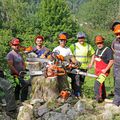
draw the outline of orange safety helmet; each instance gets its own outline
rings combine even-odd
[[[57,37],[59,37],[59,40],[67,40],[67,36],[65,34],[61,34]]]
[[[35,39],[35,43],[37,39],[42,39],[43,42],[44,38],[44,37],[40,35],[38,35]]]
[[[101,35],[97,35],[95,38],[95,42],[96,44],[99,43],[103,43],[104,41],[104,39]]]
[[[120,24],[119,24],[115,26],[114,31],[115,34],[120,33]]]
[[[19,39],[15,38],[14,38],[10,41],[10,45],[19,45],[20,43]]]

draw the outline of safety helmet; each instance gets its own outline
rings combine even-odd
[[[67,36],[64,34],[59,34],[59,37],[58,35],[59,40],[67,40]]]
[[[66,35],[66,36],[68,40],[68,36],[69,37],[67,32],[62,31],[59,35],[62,34]]]
[[[10,41],[10,45],[19,45],[20,43],[19,39],[15,38],[14,38]]]
[[[114,31],[115,26],[119,24],[120,24],[120,21],[116,20],[115,20],[112,25],[111,28],[112,31]]]
[[[77,38],[86,38],[86,37],[85,33],[82,32],[78,32],[77,34]]]
[[[95,42],[96,44],[99,43],[103,43],[104,41],[104,39],[101,35],[97,35],[95,38]]]
[[[35,39],[35,43],[37,39],[42,39],[43,42],[44,38],[44,37],[40,35],[38,35]]]
[[[115,26],[114,31],[115,34],[120,33],[120,24],[119,24]]]

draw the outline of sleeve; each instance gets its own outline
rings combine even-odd
[[[57,47],[53,49],[53,52],[57,52],[59,55],[60,53],[59,47]]]
[[[54,53],[56,50],[56,48],[54,48],[53,51]]]
[[[69,47],[72,53],[73,54],[74,54],[75,46],[73,43],[70,47]]]
[[[89,45],[89,50],[88,55],[91,56],[96,53],[95,52],[95,51],[91,45]]]
[[[109,60],[113,60],[113,51],[109,48],[108,48],[106,53],[107,57],[108,62]]]
[[[111,49],[114,50],[114,46],[115,40],[114,40],[111,45]]]
[[[69,47],[69,55],[73,55],[71,49]]]
[[[50,51],[47,47],[46,49],[46,53],[47,51],[46,56],[46,58],[49,54],[50,56]]]
[[[8,53],[6,57],[7,60],[9,60],[13,61],[13,55]]]

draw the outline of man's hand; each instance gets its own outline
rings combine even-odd
[[[42,58],[46,58],[44,54],[43,54],[39,57]]]
[[[102,73],[104,74],[108,71],[106,69],[102,69]]]
[[[91,69],[92,68],[92,64],[89,64],[88,67],[88,69]]]

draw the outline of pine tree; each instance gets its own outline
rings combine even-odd
[[[70,36],[74,35],[75,34],[77,30],[77,26],[75,22],[73,20],[71,15],[71,11],[67,4],[65,0],[42,0],[40,4],[39,9],[37,15],[36,15],[39,22],[38,21],[38,25],[40,29],[39,33],[46,37],[46,45],[51,48],[54,48],[56,45],[58,41],[57,42],[57,38],[56,40],[58,34],[63,31],[67,32],[69,35]],[[51,42],[53,43],[51,47]],[[70,44],[70,41],[67,43]]]

